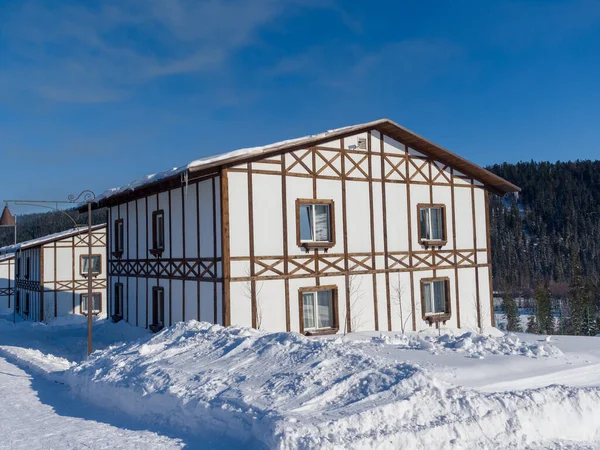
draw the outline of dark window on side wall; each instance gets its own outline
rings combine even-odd
[[[30,295],[31,294],[27,293],[25,295],[25,306],[23,312],[26,316],[27,315],[29,314],[30,300]]]
[[[160,210],[154,212],[152,218],[152,238],[153,248],[151,253],[158,255],[162,254],[165,244],[165,231],[164,226],[165,222],[164,215],[164,211]]]
[[[16,290],[15,297],[15,306],[16,312],[20,312],[20,291],[18,290]]]
[[[152,306],[152,323],[150,327],[153,332],[157,332],[163,328],[165,324],[165,314],[164,293],[164,289],[161,287],[153,287]]]
[[[121,257],[123,253],[124,245],[124,228],[123,219],[119,219],[115,221],[114,228],[114,256]]]
[[[26,280],[30,278],[31,263],[30,265],[30,258],[28,255],[26,258],[25,276]]]
[[[123,283],[115,283],[114,288],[114,312],[113,316],[120,318],[124,317],[123,316]]]

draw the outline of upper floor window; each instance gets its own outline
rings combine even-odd
[[[422,298],[422,305],[423,319],[431,322],[436,321],[444,321],[448,319],[450,315],[450,303],[449,280],[446,278],[441,278],[437,279],[425,279],[421,280]]]
[[[15,271],[15,278],[19,278],[20,276],[20,272],[21,258],[19,257],[16,258]]]
[[[336,330],[338,326],[335,311],[335,302],[337,289],[334,285],[316,288],[301,288],[300,293],[302,309],[302,324],[303,332],[310,334],[313,333],[319,333]]]
[[[92,293],[92,314],[96,315],[101,312],[101,293]],[[87,315],[88,311],[88,294],[81,294],[80,296],[81,300],[80,307],[81,314]]]
[[[418,205],[419,213],[419,234],[420,242],[429,245],[442,245],[446,243],[445,218],[445,205]]]
[[[164,251],[165,243],[165,230],[164,211],[162,210],[153,212],[152,220],[152,240],[153,248],[149,251],[155,255],[160,255]]]
[[[300,199],[296,201],[297,215],[297,240],[298,246],[311,247],[332,247],[335,243],[335,230],[333,209],[334,204],[332,200],[304,200]]]
[[[115,221],[114,228],[114,248],[113,255],[119,259],[123,254],[124,246],[124,224],[123,219],[119,219]]]
[[[30,278],[31,272],[31,263],[30,258],[28,255],[26,258],[25,274],[25,278],[28,279]]]
[[[96,276],[102,273],[101,262],[101,255],[97,254],[92,255],[92,276]],[[80,274],[85,277],[87,277],[89,270],[89,259],[90,261],[89,255],[80,255]]]

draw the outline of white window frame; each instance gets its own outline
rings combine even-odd
[[[92,315],[96,315],[101,313],[102,307],[102,294],[97,292],[93,292],[92,295]],[[84,309],[84,297],[87,298],[89,294],[85,293],[81,293],[83,294],[80,294],[80,306],[81,314],[87,316],[88,312],[88,310]],[[99,309],[93,309],[94,305],[93,306],[94,301],[93,300],[96,295],[99,299]],[[88,305],[89,307],[89,303],[88,301]]]
[[[301,292],[301,296],[303,316],[303,323],[302,323],[304,331],[312,331],[329,330],[335,328],[335,316],[334,318],[335,310],[334,304],[335,298],[335,289],[330,289],[306,290]],[[329,326],[319,327],[319,308],[318,299],[319,293],[324,293],[329,292],[330,305],[329,310]],[[304,297],[312,294],[313,298],[313,321],[316,326],[312,327],[305,327],[304,321],[306,318],[306,313],[304,303]]]
[[[333,231],[332,208],[333,204],[328,201],[326,202],[319,202],[301,201],[299,202],[299,210],[298,214],[300,214],[299,221],[300,231],[299,229],[300,242],[301,244],[310,243],[333,243]],[[327,239],[316,239],[316,233],[317,221],[316,206],[327,207],[327,227],[328,225]],[[302,230],[301,226],[302,210],[308,206],[312,209],[312,216],[311,239],[302,239]]]
[[[84,259],[90,258],[88,254],[83,254],[81,255],[80,256],[80,274],[86,278],[88,274],[88,270],[84,270]],[[97,272],[93,270],[93,264],[92,267],[92,276],[97,276],[101,274],[102,274],[102,255],[100,254],[92,254],[92,263],[95,257],[99,259],[99,271]]]
[[[427,303],[425,299],[425,294],[423,294],[423,300],[425,304],[423,308],[426,317],[433,317],[437,316],[448,315],[450,311],[447,311],[447,302],[449,293],[448,291],[449,287],[448,284],[447,279],[434,279],[423,281],[422,286],[424,290],[426,285],[430,285],[430,293],[431,297],[430,302],[432,311],[427,312]],[[443,297],[441,303],[443,306],[443,310],[439,311],[437,309],[438,302],[436,300],[435,295],[436,291],[434,285],[437,283],[442,283],[443,289]]]
[[[428,211],[427,229],[423,230],[422,224],[420,227],[420,234],[419,238],[421,242],[446,242],[445,229],[445,224],[446,220],[445,213],[445,208],[441,205],[419,205],[419,215],[418,219],[420,224],[422,223],[421,216],[423,209]],[[422,235],[424,230],[429,236],[433,236],[433,223],[432,219],[433,215],[431,213],[432,210],[440,210],[440,214],[441,220],[439,225],[441,237],[437,238],[427,238]]]

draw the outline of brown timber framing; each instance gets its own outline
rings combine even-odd
[[[285,154],[281,154],[281,166],[282,176],[281,180],[282,190],[282,215],[283,237],[284,273],[288,273],[289,268],[288,261],[288,232],[287,209],[287,188],[286,179],[285,158]],[[291,320],[289,283],[289,279],[285,278],[284,282],[285,296],[286,320],[286,331],[291,331]]]
[[[475,180],[471,180],[471,196],[472,214],[473,236],[473,248],[476,249],[477,247],[477,232],[476,213],[475,190]],[[481,320],[481,305],[479,283],[479,270],[477,266],[475,269],[476,301],[477,325],[480,330],[482,325]],[[477,265],[477,251],[475,251],[474,258],[476,267]],[[488,260],[488,265],[490,262]]]
[[[189,170],[190,181],[196,182],[220,174],[221,238],[221,257],[222,277],[215,276],[214,282],[222,281],[222,307],[223,323],[227,324],[231,321],[229,282],[248,280],[252,284],[253,317],[252,323],[256,325],[256,280],[285,279],[286,329],[290,329],[290,287],[289,280],[295,278],[315,278],[320,285],[319,278],[343,274],[345,278],[347,317],[347,329],[350,329],[351,318],[348,306],[351,302],[349,280],[350,275],[367,273],[373,275],[373,292],[375,328],[383,328],[379,321],[384,319],[378,310],[380,306],[377,300],[377,273],[385,273],[388,329],[391,329],[392,321],[389,274],[396,272],[410,272],[412,310],[415,311],[415,286],[414,271],[429,270],[454,269],[455,277],[457,323],[460,327],[458,288],[458,268],[476,267],[476,278],[479,278],[478,267],[487,267],[491,272],[489,256],[486,264],[477,264],[477,249],[456,251],[456,218],[454,190],[466,188],[475,189],[474,182],[457,184],[451,166],[449,178],[445,175],[432,178],[432,165],[436,158],[446,165],[442,170],[451,165],[448,159],[444,159],[437,154],[422,146],[423,142],[399,138],[392,129],[392,125],[381,122],[364,130],[354,129],[347,134],[332,134],[318,142],[314,141],[307,145],[303,142],[295,146],[288,146],[261,154],[228,159],[218,164],[201,170]],[[276,265],[269,262],[265,271],[255,266],[268,257],[257,253],[251,244],[250,267],[250,276],[231,278],[230,260],[237,258],[230,258],[229,239],[228,183],[227,176],[228,172],[245,172],[248,176],[248,196],[250,221],[253,229],[253,191],[252,181],[253,175],[260,174],[272,175],[281,177],[283,224],[284,230],[283,275],[280,268],[274,276],[269,275],[269,269]],[[342,214],[344,235],[343,270],[337,271],[338,262],[326,262],[318,250],[312,255],[315,268],[311,273],[303,273],[290,254],[289,243],[286,238],[289,231],[288,224],[287,197],[289,193],[288,177],[304,177],[311,178],[315,199],[318,180],[341,180],[342,188]],[[452,192],[452,220],[453,225],[452,238],[454,253],[450,253],[451,262],[445,260],[443,256],[433,252],[428,256],[412,248],[418,244],[412,242],[412,236],[418,229],[413,230],[412,221],[414,212],[411,203],[411,185],[425,185],[429,187],[431,204],[433,201],[433,186],[448,186]],[[371,262],[365,264],[365,259],[351,260],[358,257],[349,253],[347,233],[348,229],[346,187],[347,181],[361,181],[369,183],[369,206],[371,213],[371,252],[366,256]],[[386,183],[398,183],[406,185],[409,244],[409,249],[405,260],[401,258],[395,259],[398,252],[389,252],[388,241],[387,210]],[[384,256],[381,268],[375,253],[375,230],[373,182],[382,182],[382,192]],[[365,152],[344,148],[344,136],[357,134],[362,131],[367,132],[368,140],[367,158],[368,164],[368,175],[359,165],[365,158]],[[392,164],[385,156],[399,158],[397,153],[385,153],[384,140],[389,132],[389,137],[403,144],[406,169],[405,174],[400,174],[399,165]],[[124,194],[129,198],[156,192],[157,188],[162,192],[182,186],[182,181],[172,178],[140,189],[133,193]],[[374,177],[371,142],[371,130],[377,130],[380,134],[381,176]],[[516,188],[509,183],[503,184],[498,178],[488,177],[481,168],[486,179],[480,179],[484,184],[482,188],[501,193]],[[340,153],[324,165],[340,175],[338,176],[325,175],[322,168],[317,170],[316,161],[317,156],[325,160],[323,153],[336,151]],[[296,163],[288,157],[287,161],[307,169],[307,173],[293,173],[286,166],[286,155],[295,150],[300,150],[305,154],[299,158],[293,154]],[[426,156],[417,156],[420,166],[413,164],[417,171],[411,175],[409,168],[409,146]],[[474,168],[455,164],[465,176],[456,175],[463,180],[470,179],[470,175]],[[392,171],[400,175],[400,179],[389,179],[385,169],[386,161],[392,165]],[[339,150],[332,147],[318,145],[340,138]],[[445,239],[449,242],[447,223],[451,217],[444,217]],[[340,156],[341,172],[332,166],[332,162]],[[200,286],[198,282],[198,315],[200,315]],[[429,164],[429,176],[425,175],[423,171],[425,164]],[[413,329],[416,329],[416,314],[412,314]],[[364,159],[348,157],[345,155],[361,155]],[[415,175],[422,176],[427,180],[414,179]],[[309,167],[308,158],[312,158],[312,171]],[[431,257],[433,263],[425,263],[425,259]],[[254,239],[252,231],[249,236],[250,241]],[[307,156],[305,165],[301,159]],[[241,163],[245,166],[231,167]],[[217,304],[213,309],[217,315]],[[366,176],[361,178],[359,171]],[[169,280],[178,278],[172,275]],[[479,286],[476,292],[479,298]],[[273,160],[277,155],[281,158]],[[460,158],[452,162],[460,162]],[[213,188],[213,202],[215,192]],[[217,259],[215,254],[215,267]]]
[[[391,303],[390,293],[389,270],[389,262],[386,256],[388,253],[388,241],[387,218],[387,207],[386,188],[386,184],[383,180],[381,183],[382,191],[383,240],[384,242],[384,263],[385,273],[386,295],[386,300],[388,315],[388,328],[391,332],[392,328]],[[385,174],[384,143],[384,136],[381,132],[379,136],[380,146],[381,174],[383,178]]]
[[[452,184],[451,182],[451,193],[452,223],[452,231],[453,249],[456,250],[457,248],[456,221],[455,193],[454,188],[454,169],[450,168]],[[458,256],[455,251],[454,256],[455,289],[456,312],[457,328],[460,328],[461,322],[460,311],[458,271]],[[488,265],[489,263],[492,261],[488,261]]]
[[[342,153],[341,160],[341,168],[342,178],[341,182],[342,186],[342,207],[343,229],[343,240],[344,262],[345,293],[346,301],[346,307],[345,316],[346,318],[345,329],[348,333],[352,331],[351,324],[351,298],[350,279],[348,257],[347,219],[346,196],[346,177],[345,162],[346,158],[343,153],[344,147],[344,140],[343,137],[340,141],[340,149]]]
[[[249,244],[250,266],[251,304],[252,326],[253,328],[257,328],[258,319],[257,314],[256,282],[255,277],[254,243],[254,226],[253,203],[252,165],[252,163],[248,163],[247,168],[248,208],[248,214]]]
[[[486,190],[484,193],[485,199],[485,207],[486,239],[488,271],[489,293],[490,304],[491,318],[491,326],[495,327],[494,301],[493,298],[493,278],[491,261],[492,261],[491,249],[490,218],[489,198],[489,194]]]
[[[220,194],[221,206],[221,240],[222,250],[221,254],[222,258],[222,284],[223,324],[227,326],[231,325],[230,286],[230,243],[229,206],[228,183],[228,169],[221,169],[221,190]]]
[[[368,172],[369,184],[369,197],[370,219],[370,236],[372,267],[376,268],[375,243],[375,234],[374,211],[373,204],[374,204],[372,179],[373,177],[372,156],[371,139],[371,131],[369,131],[367,135]],[[379,332],[379,318],[377,292],[377,276],[375,272],[372,276],[373,297],[374,307],[374,318],[375,330]],[[388,304],[387,317],[389,318],[391,314],[391,305]]]

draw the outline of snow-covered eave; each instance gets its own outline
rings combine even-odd
[[[88,230],[88,226],[84,226],[75,228],[52,234],[16,244],[0,248],[0,255],[7,255],[11,254],[14,258],[14,254],[25,249],[32,248],[80,234],[86,234]],[[106,223],[92,226],[92,232],[96,231],[106,227]]]
[[[152,192],[171,182],[183,182],[202,173],[218,173],[222,168],[278,154],[295,150],[366,131],[376,129],[416,150],[451,166],[483,183],[486,189],[501,196],[511,192],[519,192],[520,188],[483,168],[403,127],[387,118],[374,121],[327,131],[322,133],[279,142],[263,146],[241,149],[192,161],[188,164],[155,174],[145,176],[127,185],[107,190],[97,198],[96,205],[101,207],[119,203],[122,197],[142,189]]]

